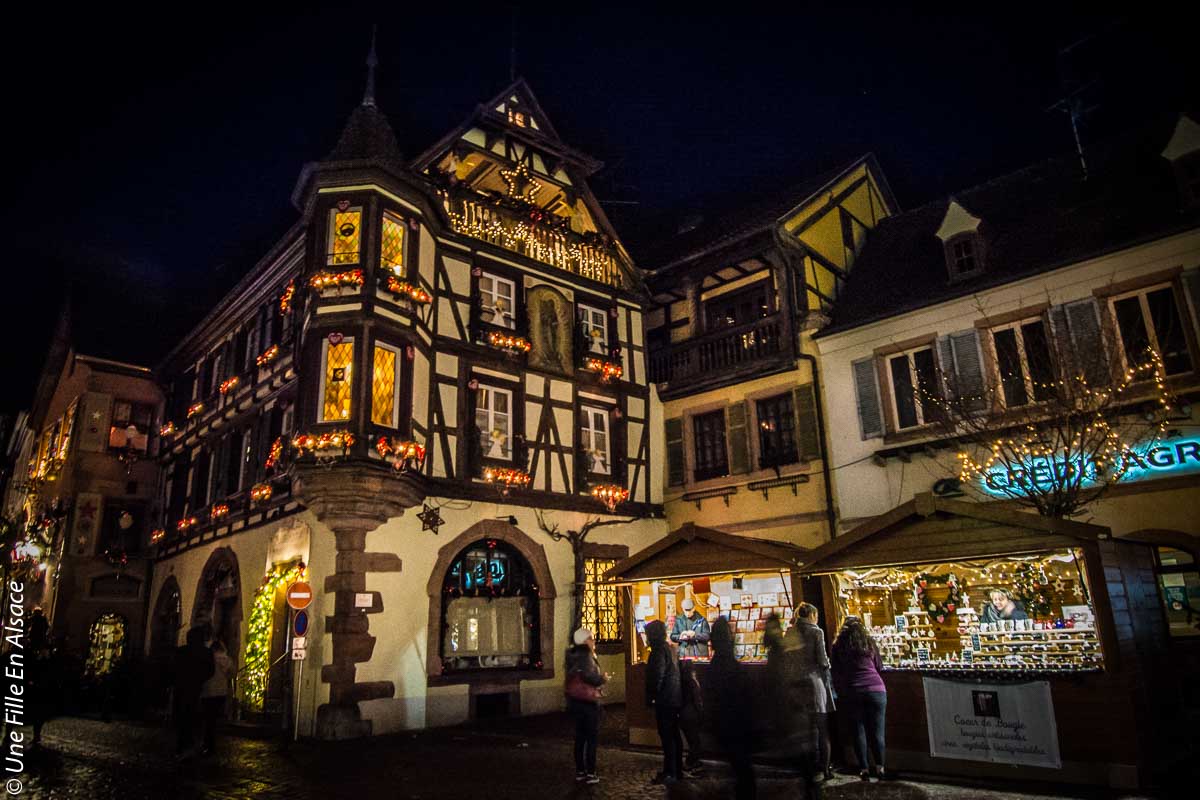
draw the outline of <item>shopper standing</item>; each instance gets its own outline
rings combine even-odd
[[[601,713],[600,699],[602,694],[601,688],[607,681],[607,677],[601,670],[595,654],[595,643],[592,631],[586,628],[580,628],[573,633],[573,645],[566,653],[566,680],[564,684],[568,710],[575,722],[574,756],[577,782],[595,784],[599,782],[596,763],[598,738]]]
[[[814,714],[819,738],[818,747],[817,770],[823,773],[826,780],[832,779],[829,716],[835,709],[829,659],[826,649],[824,633],[818,625],[818,609],[810,603],[801,603],[792,627],[785,636],[785,647],[794,671],[792,678],[797,688],[798,711]]]
[[[751,760],[753,732],[751,721],[751,693],[742,666],[735,656],[734,637],[727,620],[722,617],[717,620],[712,629],[711,640],[714,652],[706,680],[715,737],[725,758],[729,761],[735,776],[735,800],[753,800],[756,796],[756,781]]]
[[[682,707],[680,713],[680,726],[687,749],[683,770],[690,777],[696,777],[703,768],[700,760],[703,705],[702,691],[697,672],[691,659],[680,659]]]
[[[771,741],[767,752],[773,758],[790,762],[798,768],[802,789],[801,796],[809,800],[815,800],[819,795],[816,779],[816,757],[820,739],[816,725],[816,716],[810,709],[812,705],[808,698],[810,687],[809,683],[794,680],[796,658],[792,658],[785,649],[782,622],[776,614],[770,614],[765,625],[764,642],[767,648],[767,667],[769,702],[771,710]]]
[[[200,705],[202,718],[203,744],[202,753],[206,755],[214,751],[217,726],[224,713],[229,691],[229,681],[232,668],[232,663],[224,643],[215,638],[209,647],[213,662],[213,673],[204,683],[200,695]]]
[[[882,665],[879,649],[858,617],[847,617],[833,646],[832,668],[834,681],[842,707],[855,732],[854,748],[860,769],[860,777],[865,780],[884,777],[886,689],[881,673]]]
[[[679,645],[679,657],[684,658],[707,658],[709,654],[710,626],[705,616],[696,610],[694,600],[686,597],[681,604],[683,613],[676,616],[670,637],[671,641]]]
[[[188,631],[185,644],[176,650],[173,679],[173,719],[176,730],[176,754],[181,757],[189,755],[192,749],[202,687],[215,671],[212,653],[206,645],[207,631],[204,627],[194,627]]]
[[[662,621],[656,620],[646,624],[647,639],[651,649],[646,671],[646,701],[648,706],[654,708],[659,735],[663,749],[663,769],[651,782],[657,784],[673,784],[679,781],[682,771],[682,743],[679,717],[682,704],[681,679],[678,658],[667,638],[666,626]]]

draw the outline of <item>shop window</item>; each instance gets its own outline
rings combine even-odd
[[[124,400],[114,400],[112,411],[109,439],[109,449],[129,448],[142,453],[147,451],[151,426],[153,419],[153,407]]]
[[[332,209],[329,215],[328,245],[327,265],[350,265],[359,263],[361,244],[361,223],[362,211],[361,207],[349,207],[344,210]]]
[[[795,437],[795,421],[791,393],[783,393],[757,402],[757,415],[759,439],[759,459],[761,468],[771,468],[799,462],[799,455]]]
[[[605,311],[587,305],[579,304],[577,308],[577,317],[588,352],[604,356],[608,356],[608,317]]]
[[[1155,350],[1161,357],[1167,376],[1192,371],[1193,365],[1179,308],[1171,285],[1162,285],[1111,298],[1111,305],[1121,343],[1121,350],[1127,370],[1146,362],[1149,348]]]
[[[476,424],[480,437],[480,452],[484,458],[503,460],[511,460],[512,456],[511,444],[512,426],[512,391],[481,385],[476,391]]]
[[[859,616],[877,643],[886,669],[955,671],[1080,672],[1102,669],[1103,657],[1081,553],[1077,550],[1060,550],[1031,555],[900,566],[881,566],[832,574],[841,609],[840,615]],[[832,626],[840,627],[840,618]]]
[[[768,281],[761,281],[748,287],[728,293],[706,301],[704,307],[706,330],[710,331],[747,324],[766,317],[772,313],[772,292]]]
[[[1024,406],[1031,402],[1043,402],[1055,397],[1055,374],[1045,324],[1040,318],[992,329],[991,333],[996,355],[996,364],[1004,405],[1009,408]]]
[[[891,382],[894,419],[897,430],[904,430],[933,422],[938,419],[938,377],[933,347],[927,346],[888,357],[887,362],[889,378]]]
[[[320,421],[325,422],[346,420],[350,418],[352,389],[351,377],[354,348],[354,340],[347,338],[335,343],[326,338],[322,343],[322,374],[324,378],[323,398]]]
[[[498,668],[526,668],[538,665],[538,590],[532,569],[520,553],[504,542],[488,539],[469,545],[452,563],[443,582],[443,634],[441,643],[443,666],[447,671]]]
[[[389,212],[385,212],[382,217],[381,228],[381,245],[380,266],[383,271],[391,273],[398,277],[404,276],[404,253],[405,223],[401,218]]]
[[[371,419],[374,424],[395,428],[398,424],[398,351],[394,348],[377,342],[374,349],[372,381],[372,404]]]
[[[124,618],[115,613],[107,613],[100,616],[89,628],[89,643],[87,659],[85,665],[85,675],[98,677],[110,674],[119,663],[125,653],[126,637],[126,624]]]
[[[516,318],[515,307],[516,289],[513,281],[485,272],[479,276],[480,310],[480,319],[488,324],[511,329],[516,329]]]
[[[582,607],[582,626],[591,630],[597,643],[615,643],[621,641],[619,594],[616,586],[603,583],[604,573],[617,562],[613,559],[593,558],[584,558],[584,595]]]
[[[695,459],[694,480],[701,481],[730,474],[726,444],[725,418],[723,409],[693,417],[693,439]]]
[[[588,472],[607,475],[611,473],[611,437],[609,427],[609,414],[605,409],[583,406],[581,410],[581,418],[580,445],[583,453],[589,460]]]
[[[1157,549],[1158,557],[1158,579],[1171,635],[1175,637],[1200,637],[1200,572],[1193,556],[1187,552],[1173,548],[1161,547]]]

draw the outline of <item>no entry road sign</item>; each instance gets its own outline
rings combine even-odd
[[[313,597],[312,587],[308,582],[300,581],[290,585],[287,590],[286,597],[287,604],[293,609],[298,610],[302,610],[306,608],[311,604]]]

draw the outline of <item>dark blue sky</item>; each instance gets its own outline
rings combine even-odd
[[[12,378],[1,409],[27,404],[55,317],[69,286],[73,290],[78,345],[81,351],[153,364],[297,217],[288,200],[302,164],[327,152],[361,92],[371,22],[379,23],[379,98],[408,155],[415,155],[508,82],[512,14],[465,6],[334,6],[273,16],[246,3],[239,7],[194,6],[188,19],[175,10],[80,14],[24,9],[5,26],[21,44],[3,54],[10,137],[6,213],[10,233],[4,374]],[[1099,136],[1159,110],[1196,105],[1195,69],[1184,69],[1185,43],[1155,20],[1108,17],[1089,5],[1041,4],[976,17],[946,9],[754,7],[732,4],[701,12],[698,6],[608,6],[592,15],[565,15],[562,6],[516,12],[517,63],[565,141],[607,162],[593,186],[622,230],[635,240],[644,220],[805,178],[866,150],[875,151],[902,207],[910,207],[1071,147],[1066,116],[1045,110],[1062,95],[1057,51],[1088,34],[1096,37],[1076,51],[1068,66],[1094,85],[1088,136]]]

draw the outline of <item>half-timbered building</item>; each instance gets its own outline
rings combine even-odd
[[[338,738],[456,722],[478,715],[545,711],[562,705],[562,668],[576,597],[600,641],[619,646],[622,635],[616,593],[595,580],[614,560],[661,536],[661,407],[646,371],[642,316],[645,298],[638,274],[585,180],[601,165],[563,143],[527,85],[520,79],[474,110],[469,119],[415,158],[406,158],[374,97],[373,76],[332,152],[301,171],[292,199],[301,215],[293,227],[164,362],[160,371],[169,388],[164,438],[164,481],[151,627],[181,598],[184,624],[208,624],[239,658],[238,701],[243,714],[269,714],[285,707],[285,690],[296,678],[300,735]],[[301,662],[283,659],[289,638],[282,590],[302,575],[315,589]],[[574,548],[557,532],[578,531],[600,518],[625,522],[597,528],[582,548]]]

